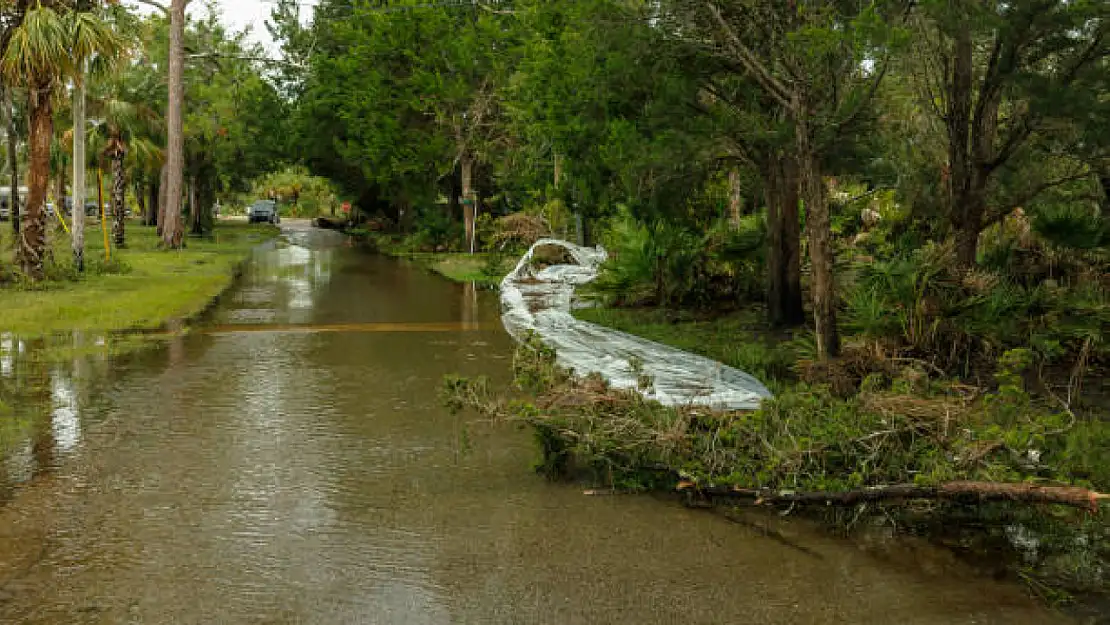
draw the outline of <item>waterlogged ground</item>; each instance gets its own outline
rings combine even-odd
[[[1069,621],[1033,603],[1020,587],[993,581],[957,563],[947,552],[907,541],[833,539],[796,520],[758,517],[748,525],[651,497],[585,497],[580,487],[546,483],[529,469],[535,456],[528,433],[451,416],[438,406],[436,392],[441,376],[452,371],[506,378],[510,346],[499,324],[495,298],[385,258],[366,256],[337,234],[287,226],[287,242],[259,254],[240,287],[226,298],[207,329],[122,360],[90,357],[35,366],[31,346],[11,335],[0,340],[0,377],[6,386],[30,389],[3,419],[24,424],[5,440],[0,497],[0,623],[59,624],[98,623],[764,623],[1047,624]]]

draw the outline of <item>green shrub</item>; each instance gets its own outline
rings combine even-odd
[[[610,306],[636,306],[650,304],[666,306],[706,307],[722,304],[732,306],[740,301],[762,298],[764,287],[764,254],[766,231],[763,216],[746,216],[736,230],[721,222],[704,231],[697,231],[661,220],[645,225],[625,214],[612,223],[604,242],[612,257],[603,267],[598,279],[588,288]]]

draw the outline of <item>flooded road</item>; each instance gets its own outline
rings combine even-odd
[[[977,576],[941,550],[903,540],[879,549],[825,535],[798,521],[762,519],[753,527],[649,497],[584,497],[581,487],[547,483],[530,469],[536,458],[529,433],[451,416],[439,407],[436,394],[442,375],[453,372],[507,378],[511,345],[498,324],[497,298],[351,247],[341,235],[291,226],[285,242],[259,252],[239,287],[226,296],[206,329],[119,364],[94,360],[51,371],[40,393],[52,416],[3,459],[7,494],[0,504],[0,623],[56,624],[99,623],[429,623],[762,623],[1045,624],[1069,621],[1033,604],[1020,588]]]

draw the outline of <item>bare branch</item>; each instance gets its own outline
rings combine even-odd
[[[712,0],[706,0],[704,3],[721,27],[741,64],[779,104],[788,110],[792,108],[791,93],[779,80],[775,78],[763,63],[756,56],[740,39]]]

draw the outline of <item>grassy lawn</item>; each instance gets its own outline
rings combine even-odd
[[[0,330],[28,338],[69,330],[95,330],[156,329],[175,319],[186,319],[204,310],[211,300],[230,285],[237,267],[257,244],[277,236],[277,228],[221,221],[210,238],[187,238],[186,250],[165,251],[158,248],[158,239],[154,228],[128,224],[128,249],[113,250],[113,262],[105,264],[102,238],[98,227],[89,221],[86,254],[88,272],[76,280],[63,279],[69,272],[69,238],[64,233],[56,234],[53,241],[56,264],[50,269],[51,279],[34,286],[16,281],[0,284]],[[4,232],[5,246],[0,257],[6,265],[11,260],[10,235]]]

